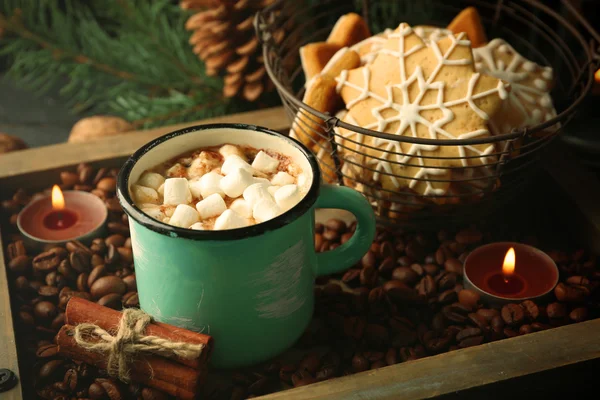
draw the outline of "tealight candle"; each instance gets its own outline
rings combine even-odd
[[[484,304],[493,305],[499,305],[542,297],[551,292],[558,282],[559,275],[557,266],[549,256],[540,250],[530,246],[518,243],[499,242],[482,246],[471,252],[465,261],[463,269],[464,275],[464,286],[479,293]]]
[[[94,238],[101,235],[108,215],[107,209],[103,201],[91,193],[80,191],[68,191],[62,192],[56,184],[50,197],[44,197],[33,201],[20,212],[17,219],[17,225],[24,237],[27,246],[33,248],[39,248],[49,244],[59,244],[74,240],[89,242]]]

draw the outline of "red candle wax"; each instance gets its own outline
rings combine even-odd
[[[68,209],[63,209],[61,210],[54,210],[49,213],[44,217],[43,222],[44,226],[50,229],[57,230],[66,229],[72,226],[78,221],[78,215]]]
[[[17,220],[17,225],[20,231],[28,240],[39,243],[60,243],[72,240],[79,240],[103,228],[108,215],[108,211],[103,201],[91,193],[80,191],[64,191],[65,208],[61,210],[53,209],[50,196],[34,200],[25,207],[19,214]]]
[[[491,302],[499,299],[522,300],[538,297],[546,294],[552,290],[558,282],[558,269],[552,259],[546,254],[538,249],[521,243],[499,242],[482,246],[472,251],[464,262],[464,275],[466,286],[470,283],[474,288],[490,296]],[[510,277],[506,277],[509,282],[505,282],[505,277],[502,271],[503,262],[507,252],[512,246],[515,251],[515,269]]]

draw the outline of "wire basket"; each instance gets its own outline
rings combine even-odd
[[[380,223],[404,228],[437,229],[443,225],[465,224],[488,216],[513,201],[540,171],[538,160],[542,149],[555,138],[573,117],[577,108],[593,85],[598,58],[595,48],[599,37],[567,1],[561,1],[564,16],[535,0],[493,1],[464,0],[450,1],[444,0],[334,1],[286,1],[280,0],[257,15],[254,21],[258,36],[263,44],[263,54],[267,71],[277,89],[297,136],[309,143],[319,159],[324,178],[328,181],[352,187],[362,192],[373,205]],[[556,83],[551,94],[557,114],[554,118],[538,125],[481,138],[461,139],[437,139],[387,134],[345,122],[333,115],[322,113],[302,102],[306,84],[299,57],[299,48],[308,43],[324,41],[340,16],[350,12],[362,14],[373,34],[406,22],[412,26],[424,25],[445,27],[461,10],[474,5],[480,14],[489,38],[503,38],[525,57],[541,65],[552,66]],[[461,146],[472,149],[480,145],[494,145],[485,165],[476,167],[468,165],[474,155],[461,154],[457,157],[406,154],[414,144],[424,146]],[[369,171],[370,175],[395,179],[410,179],[426,187],[425,191],[418,192],[405,188],[390,191],[375,179],[365,179],[363,174],[356,171]],[[435,158],[445,161],[441,175],[407,176],[400,172],[407,168],[429,165]],[[384,140],[391,144],[382,152],[369,152],[364,140],[356,141],[357,137]],[[428,189],[440,183],[451,185],[446,193],[428,193]],[[382,159],[402,167],[395,169],[375,168]],[[272,40],[273,34],[284,28],[288,35],[281,41]],[[296,118],[300,109],[305,118]]]

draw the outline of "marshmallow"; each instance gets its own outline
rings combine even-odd
[[[142,204],[140,207],[142,211],[143,212],[152,218],[162,221],[165,217],[165,215],[162,210],[160,206],[153,204]]]
[[[303,197],[297,186],[292,184],[293,185],[287,185],[282,187],[276,191],[274,197],[277,204],[282,210],[286,211],[290,209],[296,205]]]
[[[247,161],[246,157],[242,150],[236,146],[228,144],[224,144],[219,150],[219,153],[225,158],[227,158],[233,155],[235,155],[241,158],[245,161]]]
[[[162,175],[152,172],[144,172],[140,178],[137,183],[142,186],[148,187],[156,190],[164,183],[165,179]]]
[[[201,222],[197,222],[195,223],[189,227],[189,229],[196,230],[204,230],[206,229],[202,223]]]
[[[261,150],[256,156],[252,163],[252,167],[258,170],[266,173],[270,173],[275,172],[279,164],[278,160],[268,155],[268,154]]]
[[[218,168],[221,163],[221,156],[215,152],[211,151],[202,151],[191,163],[187,171],[189,177],[200,177],[212,170]]]
[[[158,187],[157,191],[160,196],[164,196],[164,181],[163,184],[162,184]]]
[[[231,210],[225,210],[216,220],[214,226],[214,230],[221,230],[241,228],[249,225],[249,221],[245,218],[235,212]]]
[[[199,217],[198,212],[192,207],[186,204],[179,204],[176,208],[170,220],[170,224],[176,226],[186,228],[199,221]]]
[[[298,177],[302,172],[302,170],[299,166],[292,162],[293,163],[289,163],[287,167],[287,170],[290,175]]]
[[[274,196],[275,192],[282,186],[269,186],[267,189],[270,195],[273,196]]]
[[[166,171],[166,175],[169,177],[181,177],[186,176],[186,168],[182,165],[180,163],[176,163]]]
[[[308,181],[307,175],[305,174],[299,174],[296,179],[297,179],[297,183],[298,187],[303,188],[307,185]]]
[[[272,178],[271,183],[272,184],[278,186],[282,186],[290,184],[293,184],[295,181],[294,177],[285,172],[281,171],[280,171]]]
[[[188,179],[188,183],[190,191],[193,197],[193,198],[202,199],[203,197],[200,190],[200,179],[198,178],[194,178],[189,180]]]
[[[281,209],[272,199],[268,198],[261,198],[253,207],[253,216],[257,223],[261,223],[274,218],[281,213]]]
[[[220,215],[222,213],[227,209],[226,205],[223,199],[220,195],[215,193],[207,197],[201,201],[196,204],[196,209],[200,215],[200,219],[205,219]]]
[[[223,176],[214,171],[211,171],[200,178],[199,183],[199,189],[203,199],[215,193],[219,194],[222,198],[225,194],[224,191],[220,187],[220,183]]]
[[[138,203],[159,203],[159,198],[158,193],[152,188],[144,186],[138,185],[133,185],[132,192],[133,196]]]
[[[268,179],[260,177],[255,177],[254,179],[255,183],[263,183],[267,185],[271,185],[271,183]]]
[[[186,204],[192,201],[192,197],[187,179],[183,178],[170,178],[165,180],[164,187],[164,204],[173,205]]]
[[[252,216],[252,208],[250,204],[245,200],[241,198],[240,198],[233,201],[230,206],[229,209],[246,218],[251,218]]]
[[[254,173],[254,169],[242,158],[236,155],[231,155],[226,158],[221,168],[221,172],[226,175],[234,172],[238,169],[242,169],[246,171],[251,175]]]
[[[234,170],[229,172],[225,177],[220,180],[220,187],[227,196],[234,198],[241,196],[245,189],[250,185],[254,184],[254,179],[251,174],[246,169],[238,168]],[[231,156],[228,160],[230,159],[236,156]]]
[[[268,198],[272,201],[272,197],[269,193],[267,184],[262,183],[254,183],[246,188],[243,193],[244,198],[251,208],[262,198]]]

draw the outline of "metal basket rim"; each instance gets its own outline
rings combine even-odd
[[[573,113],[590,92],[594,82],[594,73],[598,62],[595,58],[589,45],[574,26],[553,10],[537,0],[519,0],[539,9],[543,12],[551,16],[568,29],[578,40],[584,51],[586,58],[580,65],[580,78],[574,81],[571,91],[580,84],[582,79],[587,78],[587,82],[576,99],[566,108],[552,119],[531,127],[515,129],[511,132],[482,138],[460,139],[432,139],[398,135],[380,132],[344,122],[338,118],[327,113],[320,112],[299,99],[282,84],[273,71],[271,63],[270,52],[277,50],[273,47],[273,43],[269,38],[271,33],[265,30],[268,25],[263,17],[279,6],[287,0],[276,0],[275,2],[256,14],[254,23],[257,34],[263,46],[263,57],[266,70],[277,90],[297,107],[323,120],[330,130],[334,127],[340,127],[358,133],[391,141],[427,145],[469,145],[486,144],[516,139],[525,137],[559,124]],[[598,34],[593,30],[584,18],[571,7],[569,9],[582,24],[596,38]],[[560,0],[563,4],[569,2],[566,0]],[[507,7],[501,3],[499,6]]]

